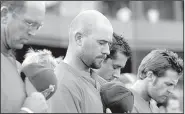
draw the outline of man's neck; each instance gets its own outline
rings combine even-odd
[[[1,28],[1,53],[6,54],[8,54],[10,49],[8,45],[7,44],[6,40],[7,36],[6,30],[4,29],[6,29],[4,25],[2,25]]]
[[[76,54],[71,52],[73,51],[67,51],[66,57],[64,58],[64,62],[70,65],[71,66],[75,69],[79,70],[80,71],[90,72],[90,68],[85,65],[79,57],[75,55]]]
[[[107,76],[104,75],[105,73],[101,71],[101,67],[100,69],[93,69],[101,78],[107,81],[105,77]]]
[[[139,80],[135,82],[135,83],[131,88],[139,94],[141,98],[147,102],[148,102],[152,99],[148,96],[147,88],[146,85],[147,87],[146,83],[142,82],[144,81]]]

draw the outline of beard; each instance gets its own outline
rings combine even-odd
[[[92,56],[88,56],[88,55],[81,54],[80,58],[83,63],[89,68],[97,69],[101,68],[102,62],[104,61],[100,61],[98,57],[93,58]]]
[[[92,65],[91,63],[91,68],[98,69],[100,69],[102,65],[104,60],[105,60],[106,56],[107,55],[98,55],[100,56],[96,56],[93,60]]]
[[[89,68],[97,69],[101,68],[101,64],[102,66],[101,62],[102,63],[101,61],[97,61],[96,58],[93,60],[87,57],[82,56],[81,59],[84,64]]]
[[[93,64],[90,65],[91,68],[96,69],[100,69],[102,64],[100,63],[98,63],[95,61],[91,63]]]

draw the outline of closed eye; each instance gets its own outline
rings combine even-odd
[[[25,23],[30,26],[33,26],[34,24],[35,23],[27,20],[25,20]]]
[[[30,27],[36,27],[37,31],[38,30],[42,27],[43,24],[39,24],[39,23],[28,20],[24,20],[25,24],[29,26]]]
[[[108,42],[101,40],[97,42],[101,45],[107,44],[106,43]]]
[[[175,84],[170,83],[166,83],[167,86],[173,86]]]
[[[121,66],[115,65],[113,65],[113,69],[117,69],[122,67]]]

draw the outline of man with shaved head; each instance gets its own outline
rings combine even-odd
[[[44,97],[41,93],[37,92],[36,90],[30,82],[26,79],[25,84],[24,82],[21,78],[20,73],[20,63],[16,60],[14,56],[12,56],[12,52],[13,50],[22,49],[24,44],[26,44],[29,39],[29,37],[35,35],[35,33],[42,25],[45,15],[45,3],[42,1],[1,1],[1,112],[4,113],[16,113],[20,112],[25,113],[39,113],[46,112],[48,106]]]
[[[101,66],[104,60],[110,53],[109,49],[109,45],[112,41],[113,29],[111,24],[105,16],[99,12],[94,10],[89,10],[82,12],[75,17],[71,23],[69,30],[69,43],[67,53],[64,61],[60,63],[56,69],[56,74],[59,79],[59,83],[57,91],[51,99],[51,104],[52,112],[59,113],[103,113],[103,106],[101,101],[100,92],[100,85],[97,79],[97,74],[91,69],[99,69]]]

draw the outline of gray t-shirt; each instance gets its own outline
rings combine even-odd
[[[25,86],[23,81],[19,73],[20,71],[21,64],[13,58],[12,57],[8,57],[4,56],[1,52],[1,112],[4,113],[15,113],[19,112],[23,104],[26,97],[26,95]]]
[[[132,93],[133,93],[134,97],[134,106],[132,112],[133,113],[152,113],[152,111],[151,111],[149,102],[145,101],[137,92],[130,88],[129,88]]]
[[[99,88],[100,90],[100,84],[96,80],[96,76],[91,76],[90,73],[85,72],[76,70],[67,64],[63,62],[61,62],[56,68],[56,74],[59,80],[58,85],[58,89],[57,89],[55,94],[51,97],[50,102],[51,109],[51,113],[103,113],[103,106],[101,100],[100,93]]]

